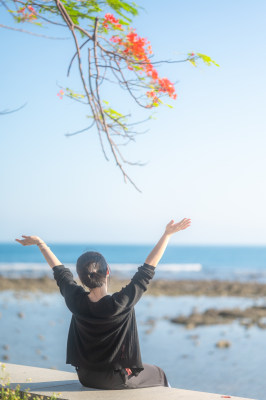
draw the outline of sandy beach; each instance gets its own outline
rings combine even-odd
[[[209,296],[213,297],[222,296],[229,296],[240,297],[257,298],[266,296],[266,284],[257,282],[243,282],[233,281],[211,280],[165,280],[159,279],[151,282],[151,283],[146,294],[154,296],[182,296],[186,295],[195,296]],[[7,278],[2,276],[0,279],[0,291],[8,290],[19,291],[24,291],[50,293],[55,292],[59,290],[54,280],[46,276],[38,278]],[[116,277],[112,277],[110,281],[109,291],[111,293],[119,290],[130,281],[127,279],[120,279]]]

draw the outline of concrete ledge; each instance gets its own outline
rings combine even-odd
[[[160,387],[154,387],[141,389],[127,390],[103,390],[91,389],[83,387],[78,380],[76,373],[72,373],[61,371],[6,363],[2,363],[5,365],[5,376],[9,378],[10,387],[15,388],[19,383],[21,392],[29,388],[29,393],[44,396],[51,396],[55,393],[59,393],[58,399],[76,400],[164,400],[220,400],[225,397],[220,394],[216,394],[194,391],[180,389]],[[231,400],[255,400],[231,396]]]

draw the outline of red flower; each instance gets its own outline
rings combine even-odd
[[[61,99],[63,99],[64,91],[61,89],[57,94],[57,96]]]
[[[36,13],[35,9],[31,6],[27,6],[27,8],[27,9],[32,12],[30,13],[25,12],[26,8],[26,7],[24,7],[20,8],[17,12],[22,14],[21,19],[21,21],[29,21],[37,18],[35,14],[37,14]]]
[[[20,8],[17,12],[20,13],[24,13],[25,9],[25,7]]]
[[[134,66],[137,66],[140,74],[144,72],[151,79],[152,83],[155,88],[155,91],[153,90],[146,92],[147,97],[152,99],[152,105],[149,105],[149,107],[153,105],[158,105],[159,99],[156,93],[167,93],[171,98],[176,99],[177,97],[174,86],[167,78],[159,78],[158,72],[156,70],[153,66],[147,54],[152,54],[152,49],[150,43],[147,39],[142,37],[138,36],[135,30],[131,30],[124,38],[117,36],[112,36],[110,41],[117,45],[119,50],[123,55],[126,59],[127,66],[129,70],[134,70]],[[117,22],[111,14],[106,14],[105,18],[106,22],[110,21],[113,23]]]
[[[107,13],[104,18],[103,23],[103,27],[107,29],[109,28],[109,24],[111,24],[113,28],[120,29],[118,30],[123,30],[122,27],[122,26],[119,22],[119,20],[115,18],[112,14],[108,13]]]

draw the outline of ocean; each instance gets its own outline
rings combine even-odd
[[[161,278],[166,279],[221,279],[246,281],[247,280],[266,281],[266,246],[179,246],[169,245],[156,272],[155,279]],[[62,263],[71,269],[75,276],[75,263],[78,257],[85,251],[97,251],[103,254],[110,266],[112,274],[121,276],[130,277],[137,267],[143,263],[153,246],[149,245],[114,245],[92,244],[48,244]],[[36,277],[50,274],[51,272],[38,248],[34,246],[24,247],[17,243],[0,243],[0,275],[11,277],[29,276]]]

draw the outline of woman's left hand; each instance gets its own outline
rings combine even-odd
[[[40,244],[45,242],[42,240],[37,236],[29,236],[23,235],[21,236],[25,239],[15,239],[16,241],[24,246],[33,245],[35,245]]]
[[[47,245],[40,237],[36,236],[32,236],[22,235],[22,239],[15,239],[17,242],[24,246],[35,245],[41,246],[39,248],[50,267],[53,268],[57,266],[63,265],[62,264]]]
[[[171,220],[167,225],[165,230],[165,234],[170,235],[171,235],[181,230],[184,230],[188,228],[191,224],[191,219],[185,218],[180,221],[181,222],[175,223],[174,224],[174,220]]]

